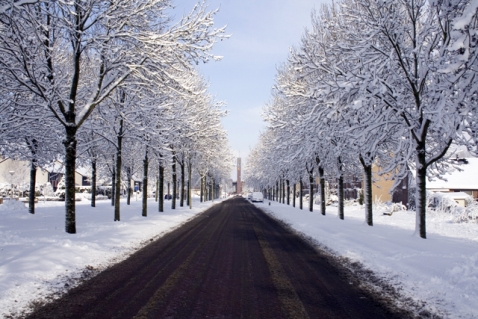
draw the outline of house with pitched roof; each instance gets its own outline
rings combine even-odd
[[[464,158],[456,160],[458,168],[442,176],[442,179],[427,180],[427,190],[434,192],[456,193],[460,192],[465,193],[471,196],[476,200],[478,199],[478,158]]]

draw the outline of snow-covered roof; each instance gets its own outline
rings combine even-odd
[[[82,175],[83,176],[87,176],[87,177],[91,175],[91,168],[86,166],[84,166],[76,168],[76,172]]]
[[[63,163],[62,163],[58,161],[55,161],[47,165],[43,166],[43,169],[51,173],[64,173],[65,171]]]
[[[64,174],[65,172],[65,167],[63,163],[59,161],[54,161],[48,165],[41,167],[45,170],[51,173],[60,173]],[[75,169],[76,173],[77,173],[83,176],[90,176],[89,172],[91,172],[91,169],[87,167],[79,167]]]
[[[474,190],[478,190],[478,158],[467,158],[468,163],[458,166],[462,171],[455,170],[443,176],[447,181],[436,179],[432,181],[427,180],[426,189],[453,189]]]
[[[454,199],[454,200],[463,199],[465,200],[470,198],[470,195],[467,194],[463,192],[452,192],[448,193],[441,193],[439,194],[443,197]]]

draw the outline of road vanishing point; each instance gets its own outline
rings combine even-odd
[[[215,205],[180,227],[147,245],[127,259],[111,267],[71,290],[61,298],[36,310],[29,318],[238,318],[403,318],[372,296],[351,283],[336,264],[330,262],[330,258],[244,199],[235,197]]]

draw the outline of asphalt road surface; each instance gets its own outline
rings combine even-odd
[[[28,318],[261,318],[399,318],[354,285],[318,251],[242,198],[235,198],[216,205],[183,226],[146,246],[126,260],[112,267],[67,293],[64,297],[36,311]]]

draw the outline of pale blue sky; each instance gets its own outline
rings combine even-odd
[[[215,18],[215,25],[219,27],[227,25],[226,33],[232,35],[230,39],[217,43],[213,51],[215,55],[224,56],[223,60],[218,62],[212,62],[200,66],[201,72],[210,83],[210,93],[226,103],[229,114],[223,121],[224,128],[228,131],[229,140],[235,156],[240,156],[244,167],[249,152],[257,143],[260,131],[264,131],[265,125],[260,115],[263,106],[269,101],[277,66],[286,61],[290,47],[298,45],[306,27],[310,27],[311,13],[314,8],[319,9],[324,2],[329,4],[330,0],[263,0],[259,1],[249,0],[208,0],[209,9],[220,9]],[[178,18],[192,9],[197,0],[176,0],[174,12]]]

